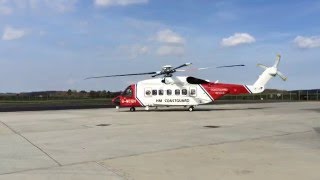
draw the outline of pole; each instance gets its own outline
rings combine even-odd
[[[290,102],[291,100],[291,93],[290,91],[289,98],[290,96]]]

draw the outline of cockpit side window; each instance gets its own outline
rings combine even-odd
[[[128,97],[132,97],[133,93],[133,91],[131,87],[132,86],[128,86],[125,91],[124,91],[122,95]]]

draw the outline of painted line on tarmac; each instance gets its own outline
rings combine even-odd
[[[5,123],[1,121],[0,122],[14,133],[18,135],[24,139],[28,142],[33,146],[39,150],[47,156],[58,165],[61,166],[63,165],[60,163],[50,155],[38,146],[32,142],[27,138],[15,130]]]

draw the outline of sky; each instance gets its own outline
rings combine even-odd
[[[187,62],[193,62],[193,68],[210,67],[232,64],[245,64],[245,67],[222,69],[211,68],[203,71],[189,71],[176,75],[189,75],[213,81],[244,84],[253,84],[263,70],[255,65],[260,63],[272,66],[278,53],[282,55],[279,70],[289,78],[285,83],[277,76],[266,87],[287,90],[320,88],[319,78],[320,74],[320,0],[314,0],[268,0],[231,0],[227,1],[219,0],[80,0],[0,0],[0,92],[18,92],[52,90],[106,90],[115,91],[122,90],[131,83],[150,78],[149,76],[129,77],[83,80],[85,77],[93,76],[158,71],[165,65],[177,66]]]

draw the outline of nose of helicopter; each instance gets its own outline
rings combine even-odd
[[[118,96],[112,99],[112,103],[117,106],[121,105],[120,104],[120,96]]]

